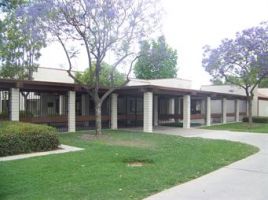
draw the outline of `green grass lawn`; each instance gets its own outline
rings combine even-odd
[[[165,135],[133,132],[113,131],[105,131],[104,136],[97,139],[85,133],[81,133],[63,134],[59,136],[62,143],[79,147],[85,148],[84,151],[54,155],[14,161],[0,162],[0,199],[41,200],[45,199],[56,200],[62,199],[67,200],[79,199],[108,200],[110,199],[115,200],[142,199],[152,194],[198,177],[250,155],[258,151],[257,148],[245,144],[216,140],[209,140],[198,138],[187,138]],[[145,163],[142,167],[132,167],[127,164],[133,161]]]
[[[207,127],[202,127],[203,129],[220,130],[228,130],[232,131],[247,132],[265,133],[268,133],[268,124],[266,123],[253,123],[252,127],[250,127],[248,123],[244,122],[241,122],[237,123],[231,123],[227,124],[215,125]]]

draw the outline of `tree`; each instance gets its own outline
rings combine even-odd
[[[138,42],[144,39],[159,27],[160,10],[158,7],[157,0],[107,0],[103,1],[95,0],[36,0],[32,5],[18,10],[18,13],[28,17],[28,21],[31,26],[37,28],[38,31],[43,30],[47,32],[56,40],[60,43],[65,53],[69,66],[67,72],[76,82],[80,83],[72,73],[73,65],[73,58],[77,56],[80,50],[84,50],[87,54],[88,66],[89,70],[88,87],[85,88],[94,101],[95,105],[96,131],[97,135],[101,134],[101,107],[104,100],[116,89],[123,86],[128,82],[128,78],[133,64],[138,57],[135,48]],[[111,66],[112,70],[107,78],[111,80],[109,88],[101,97],[99,93],[101,72],[103,69],[103,63],[107,55],[112,55],[115,61]],[[127,68],[126,78],[123,84],[119,86],[115,85],[114,77],[115,71],[118,67]],[[71,48],[70,44],[74,44]]]
[[[108,78],[110,77],[109,75],[111,74],[112,66],[109,65],[105,63],[102,64],[102,69],[100,73],[100,86],[103,87],[109,87],[111,84],[111,79]],[[90,70],[88,67],[84,72],[78,72],[75,74],[76,80],[79,80],[79,83],[83,83],[85,85],[89,85],[91,81],[90,79],[89,81],[89,77],[91,77]],[[114,73],[114,84],[115,86],[119,86],[123,84],[125,81],[125,76],[117,70],[115,70]],[[93,68],[95,67],[94,65]],[[94,68],[93,70],[95,70]]]
[[[259,26],[244,30],[241,32],[237,33],[235,39],[224,39],[218,47],[213,49],[208,46],[205,47],[203,62],[203,66],[208,73],[215,79],[221,79],[227,82],[240,87],[244,89],[247,98],[248,106],[249,119],[249,123],[252,124],[252,102],[254,95],[254,91],[264,78],[266,78],[268,74],[268,32],[266,26]]]
[[[25,4],[27,0],[0,0],[0,9],[2,9],[4,11],[9,11],[13,9],[17,8],[17,6],[23,4],[24,2]]]
[[[167,44],[164,36],[162,36],[157,39],[157,41],[153,40],[151,42],[147,41],[143,41],[140,46],[140,55],[141,55],[138,60],[134,67],[134,72],[136,77],[142,79],[148,79],[171,78],[175,78],[177,75],[177,67],[176,69],[177,61],[177,51],[168,46],[168,44]]]
[[[33,80],[33,72],[37,70],[38,66],[37,62],[40,56],[40,50],[45,44],[43,37],[32,37],[33,34],[38,35],[38,34],[34,32],[28,26],[26,31],[23,27],[25,23],[25,17],[18,17],[15,12],[15,8],[27,3],[25,0],[15,0],[11,1],[6,1],[6,4],[2,3],[1,6],[6,6],[5,9],[6,12],[3,20],[0,20],[0,77],[3,78],[13,79],[28,80]],[[21,92],[25,100],[25,108],[27,111],[27,98],[30,92]]]

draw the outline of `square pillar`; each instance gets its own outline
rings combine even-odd
[[[174,98],[170,98],[168,102],[168,106],[169,104],[168,108],[168,110],[169,108],[168,113],[172,115],[173,114],[175,113],[175,99]]]
[[[227,100],[228,99],[224,98],[222,100],[222,122],[223,124],[227,123]]]
[[[179,117],[178,117],[181,113],[181,100],[178,96],[175,101],[175,105],[176,103],[175,108],[175,114],[177,115],[177,119],[176,117],[175,122],[179,123]]]
[[[143,120],[143,131],[146,132],[152,132],[153,130],[153,123],[152,125],[153,117],[153,93],[151,92],[145,92],[144,95],[144,99]]]
[[[68,132],[75,132],[76,130],[76,108],[75,110],[76,104],[76,95],[75,91],[69,91],[68,94]]]
[[[86,114],[86,96],[87,95],[83,94],[81,96],[81,112],[82,116],[85,116]]]
[[[118,94],[113,93],[111,96],[111,129],[115,129],[114,130],[118,129]]]
[[[210,126],[211,124],[211,97],[207,96],[209,97],[206,97],[206,126]]]
[[[63,115],[64,113],[64,95],[60,95],[59,98],[59,115]]]
[[[174,98],[170,98],[168,102],[168,110],[169,108],[168,112],[170,115],[174,115],[175,113],[175,99]],[[172,117],[171,121],[174,122],[174,117]]]
[[[2,99],[3,94],[2,93],[4,92],[0,91],[0,115],[3,111],[2,101],[3,97]]]
[[[20,97],[20,93],[19,89],[15,88],[11,88],[10,91],[10,120],[13,121],[19,121],[19,111]]]
[[[20,111],[25,111],[25,99],[23,95],[21,93],[19,98],[20,104],[19,102],[20,106]]]
[[[190,95],[184,95],[183,98],[183,128],[190,128],[191,118],[191,102]]]
[[[154,105],[154,112],[153,110],[154,116],[154,126],[158,126],[158,96],[154,96],[153,107]]]
[[[237,99],[235,101],[235,121],[238,122],[240,121],[240,114],[239,116],[240,110],[239,112],[240,105],[240,101],[241,100]]]

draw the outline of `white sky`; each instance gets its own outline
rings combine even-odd
[[[199,88],[200,85],[209,84],[209,75],[203,70],[201,61],[203,52],[202,47],[207,44],[211,46],[216,46],[223,39],[227,37],[232,39],[237,31],[257,25],[261,22],[268,20],[268,0],[162,0],[162,3],[165,10],[165,14],[163,18],[163,25],[162,32],[166,37],[168,44],[178,50],[178,77],[192,80],[193,88]],[[40,59],[40,64],[41,66],[62,68],[65,64],[65,59],[62,49],[56,45],[51,45],[42,51],[42,56]],[[83,70],[86,66],[86,62],[85,58],[79,58],[76,64],[79,66],[78,70]]]

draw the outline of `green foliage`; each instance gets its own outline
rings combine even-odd
[[[106,87],[112,87],[111,76],[112,67],[109,65],[105,63],[101,66],[100,76],[99,78],[100,84],[101,86]],[[94,81],[95,83],[96,76],[95,76],[91,74],[96,72],[95,71],[95,64],[92,68],[92,73],[90,69],[91,68],[87,68],[84,72],[77,72],[76,75],[76,79],[78,79],[80,83],[81,82],[86,85],[93,85]],[[121,85],[125,82],[125,78],[124,74],[120,73],[119,71],[115,69],[113,73],[113,78],[114,84],[115,86],[119,86]]]
[[[252,117],[253,122],[256,123],[268,123],[268,117]],[[248,120],[249,122],[248,117],[244,117],[243,120],[243,122],[248,122]]]
[[[20,117],[33,117],[33,113],[29,111],[20,111],[19,114]]]
[[[46,151],[50,150],[57,149],[59,144],[59,141],[56,134],[55,135],[56,130],[52,127],[47,126],[43,125],[38,125],[26,123],[14,122],[0,122],[0,156],[14,155],[17,154],[35,152]]]
[[[29,1],[27,0],[0,0],[0,9],[4,10],[2,11],[7,11],[7,12],[11,10],[16,8],[17,6],[25,3]]]
[[[268,78],[265,78],[260,82],[259,87],[260,88],[268,88]]]
[[[134,67],[134,72],[136,77],[142,79],[148,79],[171,78],[175,78],[177,75],[177,67],[176,69],[177,61],[177,51],[172,49],[173,48],[169,47],[165,40],[164,36],[162,36],[157,39],[157,41],[153,40],[149,42],[150,41],[145,41],[141,43],[140,50],[140,56],[137,62]]]
[[[22,17],[17,17],[17,16],[14,10],[10,10],[5,16],[3,20],[0,20],[0,78],[19,79],[26,79],[31,80],[33,72],[37,70],[38,65],[36,61],[40,58],[41,54],[40,53],[41,48],[45,46],[45,43],[43,39],[35,37],[37,33],[32,32],[30,28],[27,29],[23,27],[25,23],[25,19]]]

